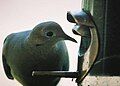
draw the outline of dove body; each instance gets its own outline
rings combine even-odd
[[[60,79],[59,77],[33,77],[32,74],[33,71],[68,71],[69,67],[69,58],[67,48],[64,41],[62,40],[70,40],[76,42],[75,40],[64,33],[61,28],[57,23],[53,22],[45,22],[38,25],[32,30],[16,33],[14,33],[10,35],[6,38],[4,42],[3,53],[3,66],[6,74],[9,79],[16,79],[24,86],[56,86]]]

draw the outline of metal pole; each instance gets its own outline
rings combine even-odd
[[[78,72],[74,72],[64,71],[33,71],[32,74],[32,76],[37,77],[42,76],[46,76],[59,77],[72,78],[77,78],[78,76]]]

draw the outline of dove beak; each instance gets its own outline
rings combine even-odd
[[[69,40],[76,43],[78,42],[73,38],[65,34],[65,38],[64,36],[65,40]]]

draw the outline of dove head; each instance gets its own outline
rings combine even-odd
[[[45,44],[54,44],[59,41],[64,40],[69,40],[77,43],[77,41],[64,33],[60,25],[52,21],[48,21],[50,22],[45,22],[41,23],[34,27],[29,36],[28,39],[30,42],[31,43],[37,46],[39,46]]]

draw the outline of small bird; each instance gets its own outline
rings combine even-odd
[[[78,42],[75,39],[70,37],[64,33],[60,25],[55,22],[51,21],[47,21],[49,22],[44,22],[37,25],[32,29],[34,30],[30,30],[17,33],[13,33],[7,36],[5,40],[4,40],[2,56],[3,65],[5,73],[8,78],[13,80],[14,78],[24,86],[56,86],[60,79],[59,77],[33,77],[32,74],[33,71],[68,71],[69,69],[69,57],[67,48],[65,44],[64,40],[70,40],[74,42]]]

